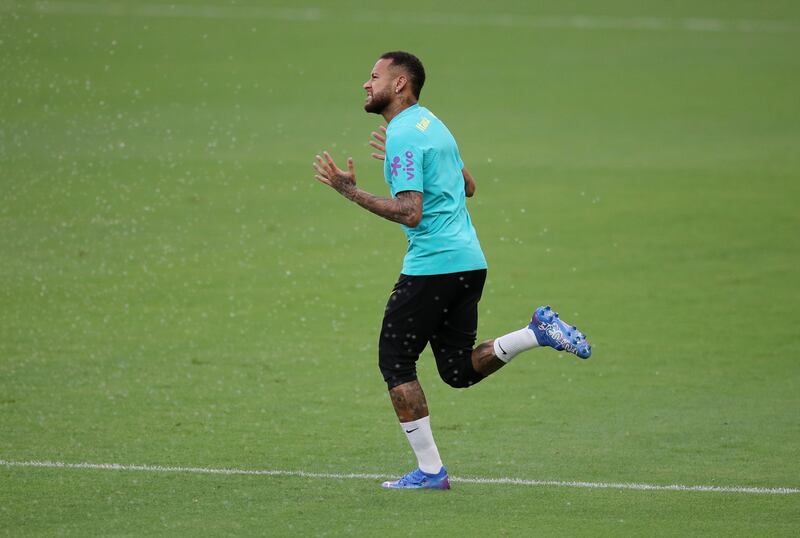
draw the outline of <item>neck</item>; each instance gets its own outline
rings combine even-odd
[[[417,100],[412,97],[404,95],[399,95],[397,99],[392,102],[382,113],[382,114],[387,124],[396,116],[406,109],[418,103]]]

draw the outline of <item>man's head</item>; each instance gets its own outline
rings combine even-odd
[[[367,97],[364,107],[367,112],[380,114],[397,99],[402,98],[412,103],[418,100],[425,81],[425,73],[424,68],[420,60],[412,54],[400,51],[384,53],[376,63],[368,80],[363,86],[367,93]]]

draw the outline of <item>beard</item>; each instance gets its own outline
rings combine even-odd
[[[364,106],[364,110],[369,113],[382,114],[384,110],[388,107],[391,101],[390,93],[387,90],[382,93],[373,93],[371,99],[368,99]]]

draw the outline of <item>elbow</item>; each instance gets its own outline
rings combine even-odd
[[[406,222],[404,222],[405,225],[411,228],[415,228],[420,224],[421,220],[421,214],[416,214],[405,218]]]
[[[462,176],[463,174],[465,193],[466,197],[471,197],[474,195],[476,188],[476,182],[472,176],[466,168],[462,168]]]
[[[395,207],[396,212],[392,220],[400,223],[410,228],[415,228],[420,224],[423,214],[423,209],[422,192],[410,191],[405,191],[398,194]]]
[[[406,216],[403,223],[407,226],[411,228],[416,228],[420,223],[422,219],[422,214],[421,210],[415,210]]]

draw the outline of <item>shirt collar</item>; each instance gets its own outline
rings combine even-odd
[[[419,103],[416,103],[405,109],[398,114],[391,120],[390,125],[397,120],[397,119],[402,117],[413,112],[414,110],[418,110],[420,107]]]

